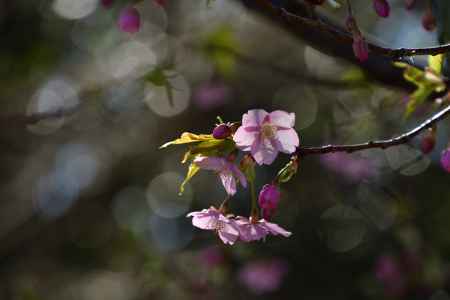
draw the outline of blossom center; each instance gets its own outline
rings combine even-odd
[[[225,222],[224,222],[220,220],[216,220],[214,226],[214,227],[216,231],[220,231],[224,229],[225,227]]]
[[[274,138],[277,130],[276,126],[272,125],[269,123],[264,123],[261,127],[261,133],[263,138],[267,138],[269,139]]]

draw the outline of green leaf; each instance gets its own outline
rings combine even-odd
[[[180,186],[179,192],[179,196],[183,194],[185,189],[185,185],[197,174],[200,169],[200,167],[194,163],[191,163],[188,169],[187,175],[186,176],[184,180]]]
[[[280,183],[285,183],[291,180],[293,176],[297,173],[298,167],[298,159],[295,155],[278,173],[276,178],[279,184]]]
[[[428,62],[429,68],[435,72],[435,74],[441,75],[442,74],[442,70],[443,58],[444,58],[443,54],[437,54],[439,55],[431,56],[433,55],[428,56]]]
[[[209,134],[199,134],[199,135],[188,132],[183,132],[180,138],[170,141],[160,146],[160,149],[165,148],[171,145],[185,144],[202,142],[203,141],[216,140]]]
[[[230,26],[221,26],[207,36],[204,41],[203,46],[205,52],[215,65],[217,69],[221,74],[226,76],[232,74],[235,68],[236,64],[236,50],[238,47],[238,42],[234,35],[234,33]]]

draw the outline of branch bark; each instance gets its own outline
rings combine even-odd
[[[316,147],[299,147],[296,153],[300,156],[304,156],[316,154],[324,154],[338,152],[345,152],[350,153],[363,150],[370,149],[378,148],[385,149],[394,146],[407,143],[413,138],[418,135],[423,131],[431,127],[441,121],[445,118],[450,114],[450,105],[435,114],[430,118],[411,130],[396,137],[390,139],[382,140],[376,140],[358,144],[340,145],[328,145]]]

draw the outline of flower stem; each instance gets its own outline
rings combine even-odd
[[[257,204],[256,192],[255,191],[254,180],[252,180],[248,183],[250,183],[251,201],[251,218],[257,220],[259,215]]]

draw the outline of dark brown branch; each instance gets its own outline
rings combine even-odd
[[[430,118],[425,121],[418,126],[411,130],[405,133],[391,139],[371,141],[365,143],[344,145],[330,145],[315,147],[299,147],[297,151],[297,155],[303,156],[317,154],[322,154],[338,152],[345,152],[350,153],[363,150],[376,148],[385,149],[394,146],[404,144],[408,142],[413,138],[418,135],[423,131],[431,127],[435,124],[442,120],[450,114],[450,106],[447,107],[438,112]]]
[[[405,89],[409,91],[415,89],[411,84],[403,79],[403,70],[393,66],[392,61],[403,56],[409,52],[402,49],[388,49],[373,45],[368,61],[361,63],[355,58],[352,48],[352,38],[350,34],[336,26],[321,16],[316,19],[310,19],[306,11],[302,5],[297,2],[289,3],[286,10],[272,6],[267,0],[235,0],[244,4],[247,8],[255,13],[265,17],[278,26],[284,29],[296,37],[304,41],[310,46],[321,52],[334,57],[346,60],[363,68],[371,79],[389,86]],[[450,47],[447,45],[442,48],[430,47],[425,50],[409,49],[417,55],[424,51],[432,53],[443,51]],[[420,62],[407,60],[405,62],[420,68],[424,67]]]

